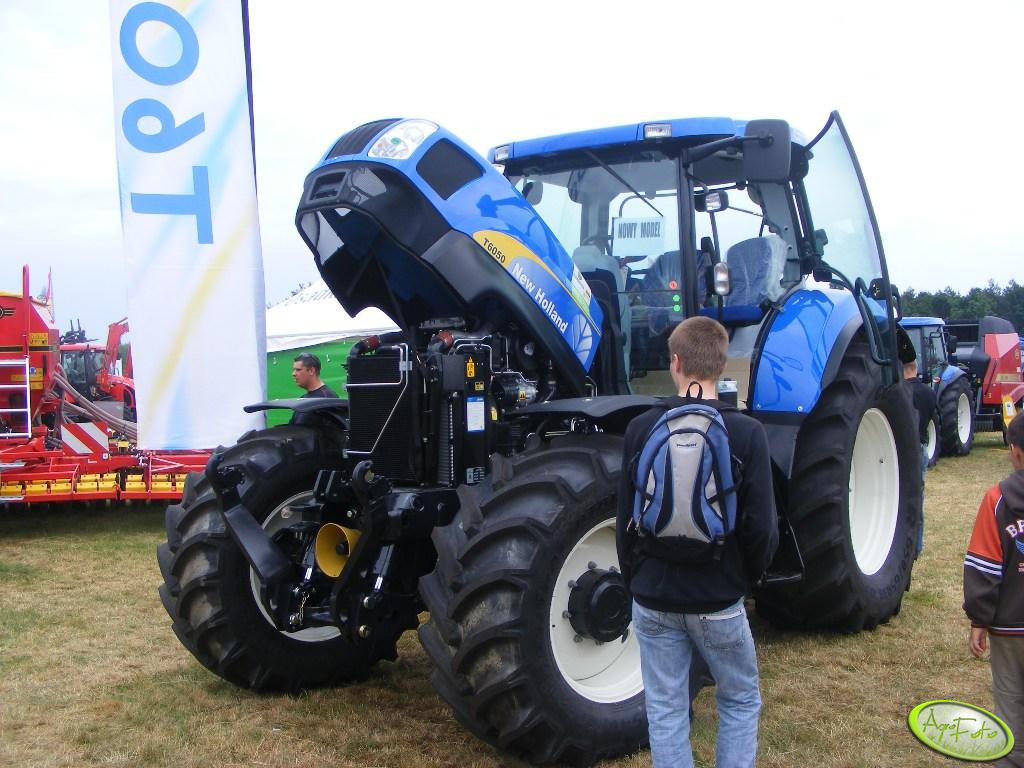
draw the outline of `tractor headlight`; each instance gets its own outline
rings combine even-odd
[[[432,134],[438,130],[438,126],[430,121],[414,119],[401,121],[386,131],[373,145],[367,154],[372,158],[382,158],[394,160],[405,160]]]

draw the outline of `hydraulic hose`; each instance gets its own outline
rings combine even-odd
[[[73,387],[65,376],[62,368],[58,367],[53,373],[51,381],[51,388],[55,385],[74,399],[73,403],[65,402],[63,407],[67,411],[75,415],[90,419],[104,422],[115,431],[123,435],[133,442],[137,441],[138,436],[136,423],[111,415],[84,396]]]

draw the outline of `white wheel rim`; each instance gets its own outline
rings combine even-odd
[[[303,519],[301,513],[292,509],[293,505],[301,504],[312,497],[312,491],[304,491],[289,498],[277,507],[266,519],[262,526],[271,537],[281,529],[299,522]],[[305,642],[324,642],[340,635],[340,629],[332,626],[319,626],[304,629],[294,632],[282,632],[286,637]],[[250,567],[250,583],[255,601],[267,622],[277,628],[261,597],[261,583],[255,570]]]
[[[962,445],[966,445],[971,435],[971,413],[970,402],[967,393],[965,391],[959,395],[957,406],[957,428],[959,440]]]
[[[937,432],[934,420],[929,420],[926,431],[927,439],[926,446],[929,462],[931,462],[935,457],[937,445]]]
[[[567,608],[571,590],[569,583],[588,570],[588,565],[593,562],[598,569],[608,570],[618,565],[615,541],[615,518],[609,518],[587,531],[568,554],[556,577],[549,614],[550,642],[556,664],[563,678],[575,692],[594,702],[609,703],[624,701],[641,692],[643,688],[640,666],[639,647],[634,633],[630,627],[624,642],[620,639],[601,644],[590,638],[576,639],[577,633],[563,613]]]
[[[880,410],[873,408],[864,413],[857,431],[851,464],[848,502],[851,539],[857,564],[865,575],[871,575],[879,571],[889,555],[897,523],[900,499],[898,454],[892,429],[887,418]]]

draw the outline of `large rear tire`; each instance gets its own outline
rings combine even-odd
[[[453,523],[433,533],[438,559],[435,571],[420,580],[420,590],[432,617],[420,630],[421,642],[435,665],[431,682],[464,725],[482,739],[533,762],[589,764],[603,757],[638,749],[647,739],[638,646],[632,632],[601,643],[576,631],[568,617],[570,595],[597,576],[613,581],[618,562],[615,547],[615,496],[622,458],[622,440],[615,435],[564,436],[510,459],[494,457],[491,478],[480,486],[461,488],[462,508]],[[615,586],[600,598],[614,604],[603,618],[628,622],[629,595]]]
[[[946,386],[939,395],[938,404],[941,444],[941,452],[943,456],[963,456],[969,453],[973,444],[974,434],[974,398],[967,377],[962,375]]]
[[[353,644],[334,627],[315,627],[288,634],[275,628],[262,598],[259,579],[226,529],[219,503],[205,475],[193,474],[188,477],[181,504],[169,506],[166,515],[167,542],[158,546],[157,555],[164,582],[158,591],[180,641],[207,668],[235,685],[256,690],[280,690],[292,692],[358,678],[380,658],[395,658],[395,638],[375,638],[374,644]],[[227,450],[221,465],[240,467],[246,479],[239,488],[242,503],[269,532],[299,521],[303,513],[294,507],[309,498],[318,469],[341,467],[341,447],[337,436],[324,431],[294,426],[280,426],[248,434]]]
[[[897,613],[911,574],[916,547],[921,495],[921,455],[916,414],[906,387],[898,384],[883,391],[880,367],[872,360],[866,344],[856,342],[849,348],[834,381],[823,392],[817,405],[800,427],[788,496],[788,516],[805,564],[804,580],[796,586],[763,589],[757,594],[757,610],[774,623],[785,627],[828,628],[850,631],[870,629]]]

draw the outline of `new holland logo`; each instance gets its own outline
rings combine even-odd
[[[13,307],[4,307],[0,306],[0,318],[12,316],[16,313]]]

